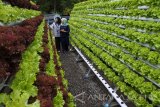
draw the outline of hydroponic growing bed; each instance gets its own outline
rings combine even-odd
[[[71,93],[67,91],[68,87],[68,82],[64,77],[65,73],[61,67],[61,63],[55,47],[53,42],[52,35],[46,23],[45,23],[43,14],[38,10],[38,6],[34,4],[28,0],[3,0],[3,2],[0,0],[0,107],[75,107],[74,101],[73,97]]]
[[[142,107],[160,107],[160,32],[159,34],[160,26],[160,1],[156,0],[87,0],[89,1],[79,3],[74,6],[69,23],[71,30],[70,37],[71,35],[71,42],[76,51],[87,64],[97,77],[94,81],[100,80],[106,88],[118,103],[116,103],[123,107],[129,106]],[[38,12],[39,7],[29,0],[0,0],[0,107],[75,107],[74,98],[72,94],[68,90],[68,82],[64,77],[65,73],[63,69],[53,41],[51,32],[44,20],[43,14],[39,11]],[[96,92],[95,90],[91,89],[94,85],[93,81],[89,80],[93,84],[83,83],[82,77],[79,77],[79,74],[73,74],[73,72],[66,72],[68,79],[70,75],[70,82],[74,81],[72,85],[77,85],[76,82],[79,82],[79,86],[75,88],[81,88],[77,91]],[[78,66],[71,57],[75,55],[69,54],[70,55],[61,54],[61,58],[66,57],[62,60],[69,70],[73,68],[74,73],[79,73],[75,70],[79,70]],[[121,94],[126,96],[131,103],[123,102],[120,97]],[[67,63],[66,58],[74,63]],[[99,93],[101,88],[95,88]],[[118,89],[118,95],[115,89],[114,91],[112,88]],[[92,101],[91,106],[97,103]],[[85,105],[88,107],[90,102]],[[82,87],[89,84],[89,88],[86,86]],[[106,102],[105,106],[109,107]],[[117,87],[111,87],[112,85]]]
[[[70,21],[69,21],[71,29],[71,37],[72,45],[77,47],[96,65],[97,65],[100,70],[102,70],[106,78],[113,82],[119,89],[122,92],[134,103],[136,107],[156,107],[160,105],[160,50],[160,34],[159,36],[160,25],[159,20],[160,22],[160,11],[159,6],[160,2],[155,0],[88,0],[88,1],[76,4],[72,12]]]

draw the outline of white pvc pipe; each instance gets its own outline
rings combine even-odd
[[[82,58],[94,73],[102,83],[107,89],[109,92],[111,94],[121,107],[127,107],[127,106],[124,102],[123,100],[122,102],[122,100],[110,86],[103,78],[97,71],[93,66],[84,56],[79,50],[77,47],[74,47],[75,49]]]

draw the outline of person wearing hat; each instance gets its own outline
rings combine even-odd
[[[60,34],[62,47],[62,51],[65,52],[69,51],[69,34],[70,30],[69,26],[67,22],[67,19],[65,18],[63,18],[61,19],[62,23],[60,27]]]

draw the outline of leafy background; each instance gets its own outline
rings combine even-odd
[[[75,4],[79,2],[85,1],[87,0],[31,0],[34,2],[39,5],[40,5],[41,12],[42,11],[45,13],[59,13],[65,15],[69,15],[74,5]]]

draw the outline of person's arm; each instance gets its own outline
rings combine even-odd
[[[63,30],[61,26],[60,27],[60,32],[64,32],[64,28]]]
[[[68,27],[67,25],[66,30],[62,29],[61,32],[64,32],[69,33],[70,31],[69,25]]]
[[[55,28],[54,27],[54,21],[50,26],[51,29]]]

